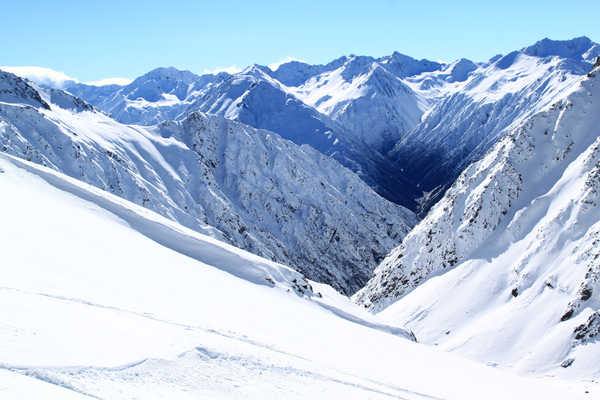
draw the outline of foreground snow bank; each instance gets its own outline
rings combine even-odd
[[[47,169],[0,154],[0,207],[3,211],[0,238],[2,246],[2,272],[0,282],[0,398],[104,399],[277,398],[349,398],[452,399],[585,398],[585,386],[544,379],[524,379],[407,341],[405,332],[359,310],[329,287],[312,283],[315,294],[294,292],[303,276],[283,266],[266,261],[178,226],[149,211]]]

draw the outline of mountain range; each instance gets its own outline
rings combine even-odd
[[[339,397],[349,387],[358,399],[367,392],[375,398],[585,398],[597,390],[600,322],[600,197],[600,46],[586,37],[562,41],[546,40],[482,63],[463,59],[448,63],[418,60],[396,52],[385,57],[343,56],[321,66],[292,60],[274,69],[256,64],[238,73],[201,74],[160,67],[126,84],[96,86],[69,80],[57,85],[0,71],[0,184],[6,189],[3,209],[10,213],[4,243],[11,243],[8,262],[16,267],[0,283],[0,294],[31,319],[21,323],[16,311],[7,326],[0,324],[0,336],[19,345],[0,363],[0,391],[5,374],[30,377],[97,398],[153,396],[141,386],[172,377],[176,391],[221,396],[228,386],[216,384],[213,392],[193,385],[187,371],[221,380],[234,376],[254,383],[257,370],[264,372],[271,388],[287,387],[300,398],[310,394],[303,378]],[[172,344],[160,341],[156,355],[141,344],[123,358],[111,351],[106,360],[75,345],[72,357],[47,353],[42,364],[18,354],[30,341],[40,348],[58,334],[44,324],[42,342],[31,339],[36,328],[33,307],[60,308],[60,315],[84,315],[84,310],[62,309],[61,300],[134,326],[149,326],[156,340],[169,329],[182,341]],[[471,387],[452,371],[457,364],[482,381]],[[432,388],[424,371],[437,363],[433,375],[440,384]],[[23,246],[29,231],[36,250],[31,256]],[[341,338],[341,327],[355,333],[358,343]],[[163,305],[151,298],[153,291],[172,298]],[[193,301],[202,310],[197,318],[185,301]],[[389,375],[397,367],[408,380]],[[65,245],[71,237],[75,244],[72,256]],[[50,269],[44,271],[44,253]]]
[[[398,323],[413,329],[422,340],[462,352],[482,361],[512,366],[522,371],[546,371],[565,376],[581,375],[594,376],[600,372],[597,365],[600,350],[597,341],[600,326],[598,321],[600,198],[600,69],[597,67],[573,87],[569,94],[534,115],[508,133],[479,160],[464,170],[445,195],[377,269],[372,279],[355,297],[356,301]]]
[[[98,86],[72,82],[62,83],[61,87],[107,113],[117,121],[128,124],[153,125],[165,120],[180,120],[193,110],[226,117],[257,128],[270,130],[299,145],[306,144],[335,159],[356,173],[380,195],[423,216],[467,165],[478,159],[501,137],[525,119],[549,104],[587,72],[600,52],[599,46],[586,37],[565,41],[543,40],[531,46],[480,63],[462,59],[448,64],[416,59],[398,53],[378,58],[351,55],[338,58],[325,65],[311,65],[297,60],[281,64],[274,71],[265,66],[254,65],[236,74],[225,73],[198,75],[173,68],[158,68],[123,86],[114,85]]]

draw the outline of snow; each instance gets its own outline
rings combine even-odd
[[[395,54],[379,58],[360,56],[341,57],[323,66],[294,60],[200,76],[173,68],[158,68],[131,82],[118,81],[84,84],[48,69],[18,70],[42,86],[63,87],[99,108],[61,90],[45,88],[0,71],[0,151],[23,158],[0,154],[2,272],[0,283],[0,398],[400,398],[404,399],[589,398],[599,395],[600,275],[600,141],[597,134],[598,70],[588,73],[600,47],[585,37],[566,41],[545,40],[481,64],[464,59],[442,64]],[[450,187],[443,198],[405,238],[417,218],[409,211],[379,198],[364,182],[389,197],[425,211]],[[378,260],[403,239],[401,246],[391,252],[355,299],[369,309],[356,306],[338,292],[352,293],[363,285]]]
[[[597,112],[600,83],[595,71],[589,78],[583,78],[567,96],[523,123],[491,149],[482,160],[469,166],[427,216],[386,259],[376,270],[375,276],[357,296],[357,300],[377,311],[384,320],[404,325],[413,330],[419,339],[485,363],[536,375],[549,375],[596,381],[600,375],[597,363],[600,352],[594,326],[598,307],[598,246],[600,234],[599,191],[600,140],[597,128],[600,122]]]
[[[448,64],[415,59],[397,52],[380,58],[353,55],[340,57],[324,65],[312,65],[292,59],[271,67],[256,65],[240,70],[199,76],[172,68],[161,68],[144,75],[126,87],[96,88],[82,85],[66,88],[123,123],[151,125],[167,120],[181,120],[194,111],[216,114],[258,128],[271,130],[299,145],[307,144],[326,155],[331,156],[360,176],[365,182],[385,198],[424,215],[462,171],[471,163],[479,159],[502,137],[530,117],[572,90],[579,77],[586,74],[600,51],[600,47],[586,37],[563,41],[545,39],[529,47],[480,63],[461,58]]]
[[[215,116],[192,112],[182,121],[165,123],[152,127],[124,125],[99,112],[82,101],[62,91],[37,89],[16,77],[7,74],[0,81],[0,87],[5,87],[5,103],[0,103],[0,150],[45,165],[141,205],[192,229],[294,267],[313,279],[329,283],[345,293],[353,293],[364,284],[381,257],[396,245],[417,221],[410,211],[382,199],[356,176],[335,161],[308,147],[300,147],[271,132],[259,130]],[[152,82],[162,82],[165,74],[179,75],[181,71],[169,69],[154,72],[159,78],[146,77]]]
[[[382,398],[423,399],[588,398],[598,391],[595,386],[546,378],[523,378],[406,340],[399,329],[380,329],[385,325],[376,317],[370,316],[328,287],[314,283],[315,291],[323,295],[299,295],[288,289],[293,271],[192,232],[145,209],[43,167],[0,154],[0,191],[12,195],[0,197],[0,207],[4,210],[0,240],[3,245],[3,273],[0,277],[0,397],[12,399],[40,397],[61,399],[194,398]],[[192,236],[198,245],[205,243],[219,256],[207,262],[184,255],[172,248],[183,234]],[[282,278],[275,287],[229,273],[226,262],[233,253],[238,258],[234,266],[239,270],[281,272]],[[177,240],[157,244],[155,237],[164,235]]]
[[[268,64],[269,69],[270,69],[274,72],[278,70],[281,65],[289,63],[293,61],[303,63],[307,64],[306,63],[306,61],[288,56],[278,61]]]
[[[536,52],[524,49],[496,58],[491,63],[481,64],[457,81],[452,73],[457,64],[447,66],[440,71],[427,72],[407,79],[407,84],[423,98],[427,99],[430,108],[424,112],[422,120],[411,132],[396,143],[392,153],[406,180],[412,182],[413,200],[423,197],[423,192],[434,192],[429,200],[420,205],[423,215],[467,166],[483,157],[487,150],[508,133],[545,108],[572,92],[577,86],[581,76],[585,76],[592,66],[589,59],[580,54],[583,43],[593,52],[594,43],[575,39],[571,41],[544,41],[533,46],[544,48],[544,57],[536,56]],[[579,48],[578,52],[556,51],[551,48]],[[469,66],[468,71],[475,65],[467,61],[458,61]],[[413,205],[402,203],[413,209]]]
[[[80,81],[64,73],[47,68],[35,66],[0,66],[0,70],[12,73],[22,78],[25,78],[36,83],[36,84],[57,89],[63,89],[72,84],[77,83]],[[85,85],[98,86],[115,85],[124,86],[129,84],[133,81],[129,78],[117,77],[110,78],[106,78],[96,81],[84,82]]]
[[[28,79],[40,85],[42,85],[57,88],[63,88],[68,82],[77,82],[77,80],[65,74],[65,73],[56,71],[49,68],[34,66],[0,66],[0,70],[12,73],[20,77]]]

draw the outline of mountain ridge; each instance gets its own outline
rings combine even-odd
[[[262,256],[291,265],[312,279],[330,282],[336,289],[349,294],[360,288],[383,255],[399,241],[417,221],[413,213],[378,196],[354,174],[332,159],[307,146],[300,147],[272,132],[261,130],[216,116],[193,112],[180,121],[165,122],[152,127],[123,125],[67,93],[53,89],[37,89],[9,73],[3,81],[29,90],[16,90],[10,102],[0,102],[0,150],[49,167],[139,204],[195,230]],[[61,106],[75,106],[67,110],[51,102],[47,109],[40,102],[37,108],[27,104],[33,93],[48,99],[61,99]],[[26,93],[21,100],[18,93]]]

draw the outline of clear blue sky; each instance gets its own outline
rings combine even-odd
[[[133,78],[159,66],[173,66],[199,73],[219,67],[235,65],[241,68],[254,63],[269,64],[289,56],[313,63],[324,63],[344,54],[356,54],[378,56],[389,54],[395,50],[414,57],[449,61],[462,57],[479,61],[529,45],[542,38],[564,39],[585,35],[600,42],[600,1],[573,1],[562,0],[444,1],[413,0],[409,2],[391,0],[253,1],[130,0],[26,1],[3,1],[0,28],[0,65],[19,66],[31,65],[52,68],[82,80],[95,80],[116,76]]]

